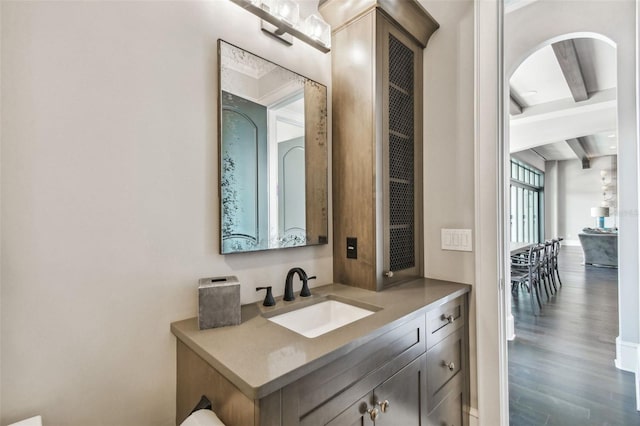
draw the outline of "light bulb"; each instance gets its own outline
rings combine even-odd
[[[275,13],[279,18],[293,26],[297,25],[299,18],[299,8],[298,4],[294,1],[290,0],[277,0],[275,3]]]
[[[322,43],[328,47],[330,44],[330,26],[317,15],[311,15],[306,18],[304,32],[310,37]]]

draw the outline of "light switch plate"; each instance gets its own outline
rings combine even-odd
[[[472,233],[471,229],[441,229],[441,247],[443,250],[466,251],[472,251]]]

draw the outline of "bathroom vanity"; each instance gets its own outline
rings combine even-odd
[[[286,302],[278,299],[275,307],[266,308],[258,303],[243,306],[241,325],[199,331],[196,318],[173,323],[170,328],[177,339],[177,424],[183,422],[203,394],[213,403],[213,409],[227,426],[268,425],[351,425],[355,424],[398,425],[466,425],[469,387],[468,364],[467,285],[421,278],[378,292],[336,284],[314,288],[312,297]],[[270,316],[326,300],[331,299],[376,310],[371,315],[313,338],[305,337],[269,320]]]

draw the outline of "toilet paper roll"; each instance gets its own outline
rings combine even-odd
[[[40,415],[33,417],[8,425],[9,426],[42,426],[42,418]]]
[[[206,409],[202,409],[194,412],[182,422],[180,426],[225,426],[223,422],[219,419],[213,411]]]

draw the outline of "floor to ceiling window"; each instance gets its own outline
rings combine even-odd
[[[511,159],[510,209],[511,241],[516,242],[537,243],[543,241],[544,229],[543,216],[544,208],[543,201],[544,173],[525,163]]]

